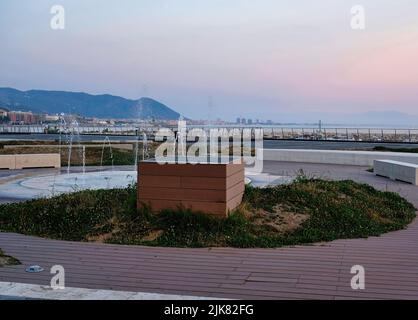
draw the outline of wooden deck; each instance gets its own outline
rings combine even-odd
[[[340,240],[320,245],[273,249],[244,249],[222,248],[199,249],[155,248],[148,247],[109,245],[48,240],[9,233],[0,233],[0,246],[6,253],[19,259],[24,265],[0,268],[0,281],[49,285],[51,277],[48,271],[49,267],[58,264],[63,265],[66,271],[66,286],[75,287],[189,295],[224,298],[251,299],[418,299],[418,220],[407,229],[367,239]],[[334,174],[332,170],[338,170],[339,176],[335,173],[334,178],[354,177],[358,180],[371,183],[377,187],[398,191],[418,206],[418,188],[405,184],[391,181],[374,176],[360,168],[320,166],[315,165],[313,169]],[[366,289],[357,291],[351,289],[351,277],[350,270],[353,265],[363,265],[366,271]],[[24,272],[25,266],[38,264],[47,269],[42,274],[30,274]],[[289,165],[288,169],[293,171],[295,164]]]

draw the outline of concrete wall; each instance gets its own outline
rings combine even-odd
[[[54,148],[58,149],[60,148],[65,149],[63,150],[68,149],[68,145],[50,145],[44,144],[46,145],[4,145],[3,148],[5,149],[26,148]],[[134,144],[132,143],[121,144],[119,143],[114,143],[112,140],[111,145],[112,149],[119,149],[132,151],[134,148]],[[103,147],[103,142],[100,144],[95,145],[87,144],[83,145],[83,144],[80,145],[76,144],[72,145],[72,148],[82,148],[83,146],[87,149],[91,148],[102,149]],[[108,144],[106,142],[105,148],[108,148]],[[141,146],[141,141],[140,144]]]
[[[15,156],[13,155],[0,155],[0,169],[15,169]]]
[[[61,168],[61,163],[60,154],[18,154],[14,155],[0,155],[0,169],[8,169],[13,170],[17,169],[34,168]]]
[[[416,164],[418,164],[418,154],[407,153],[387,152],[365,151],[350,151],[328,150],[306,150],[284,149],[263,149],[263,156],[264,160],[271,161],[294,162],[329,164],[336,164],[360,166],[373,166],[375,160],[391,160]]]
[[[386,160],[376,160],[374,163],[374,173],[380,176],[387,177],[393,180],[397,180],[412,183],[410,184],[418,185],[418,165],[405,163],[396,161]]]

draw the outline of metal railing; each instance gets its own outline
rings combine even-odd
[[[383,142],[391,142],[414,143],[418,143],[418,129],[398,129],[376,128],[324,128],[320,129],[314,128],[282,128],[264,128],[264,134],[266,138],[275,139],[313,140],[336,141],[360,141]]]
[[[399,128],[395,129],[389,128],[345,128],[341,127],[335,128],[326,127],[328,128],[288,127],[261,126],[252,128],[262,128],[266,139],[289,140],[311,140],[334,141],[350,141],[385,142],[418,143],[418,129],[411,129]],[[132,125],[85,125],[81,124],[75,129],[81,134],[95,134],[104,135],[108,134],[123,135],[134,135],[138,132],[145,132],[153,134],[160,129],[160,126],[144,125],[139,127]],[[31,134],[54,133],[64,132],[66,129],[58,125],[0,125],[0,134]],[[220,128],[234,129],[238,129],[242,130],[250,127],[239,127],[238,126],[220,126]],[[198,128],[209,129],[208,127],[202,126],[189,126],[189,128]],[[168,126],[173,128],[175,131],[175,126]]]

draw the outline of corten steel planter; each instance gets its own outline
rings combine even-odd
[[[242,202],[245,186],[244,164],[240,160],[229,161],[229,160],[214,164],[197,164],[172,162],[164,165],[159,164],[153,160],[141,161],[138,166],[138,206],[139,208],[145,204],[151,208],[153,212],[158,212],[164,209],[173,209],[184,208],[219,216],[225,217]]]

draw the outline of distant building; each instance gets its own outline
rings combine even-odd
[[[240,124],[241,123],[241,119],[238,117],[236,120],[236,124]]]
[[[8,118],[9,118],[11,123],[14,124],[35,124],[40,123],[41,119],[40,115],[34,114],[31,112],[13,111],[11,111],[7,113]]]
[[[8,110],[1,108],[0,109],[0,123],[8,123],[9,121],[8,114]]]
[[[241,120],[241,124],[246,124],[247,123],[245,118],[242,118]]]
[[[247,122],[248,125],[252,125],[253,121],[252,119],[248,119]]]
[[[45,114],[47,115],[43,115],[43,121],[48,122],[56,122],[60,120],[60,116],[56,115],[51,115]]]

